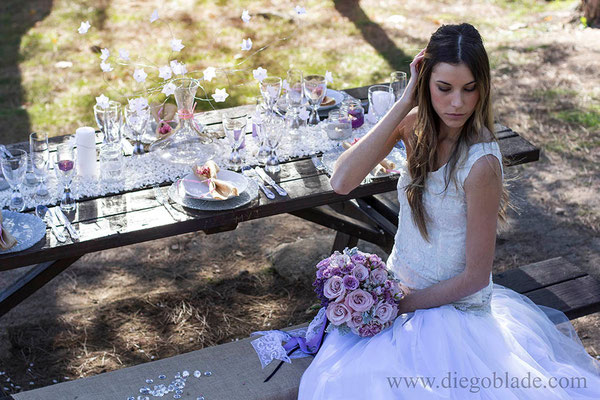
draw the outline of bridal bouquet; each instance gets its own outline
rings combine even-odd
[[[336,252],[317,264],[316,278],[313,284],[322,306],[326,308],[325,314],[330,323],[325,332],[337,329],[342,333],[352,332],[362,337],[372,337],[391,325],[398,314],[398,304],[404,295],[392,272],[386,269],[385,263],[377,255],[360,252],[356,247],[342,253]]]

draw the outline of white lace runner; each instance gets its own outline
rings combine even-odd
[[[151,152],[140,156],[132,157],[123,157],[123,178],[118,181],[112,181],[99,178],[84,178],[77,175],[74,179],[70,189],[77,200],[88,197],[98,197],[108,194],[125,192],[167,182],[173,182],[191,172],[191,166],[185,166],[165,163],[158,153]],[[285,161],[293,158],[313,155],[321,152],[325,152],[339,146],[340,142],[329,139],[324,129],[325,122],[318,125],[303,127],[297,136],[285,135],[282,139],[277,151],[280,161]],[[57,204],[60,200],[63,188],[59,186],[53,169],[48,172],[47,183],[50,194],[45,201],[40,201],[35,195],[36,188],[22,184],[21,192],[25,200],[25,208],[35,208],[38,204],[52,205]],[[256,155],[259,146],[258,141],[250,135],[246,135],[246,144],[242,152],[245,165],[259,165]],[[227,169],[227,160],[231,148],[226,138],[217,140],[217,145],[221,150],[213,159],[220,166]],[[353,130],[352,135],[348,141],[364,136],[373,125],[366,122],[363,126]],[[10,203],[11,189],[0,191],[0,208],[7,207]],[[202,162],[207,160],[198,160]]]

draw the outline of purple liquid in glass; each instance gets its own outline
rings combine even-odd
[[[363,125],[364,123],[364,113],[357,109],[351,109],[347,112],[352,116],[352,128],[357,128]]]
[[[60,170],[66,172],[72,170],[74,166],[74,161],[70,160],[62,160],[58,162],[58,166]]]

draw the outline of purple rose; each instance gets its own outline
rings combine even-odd
[[[346,295],[345,302],[346,306],[352,310],[358,312],[363,312],[369,310],[373,306],[374,302],[373,298],[371,294],[361,289],[357,289]]]
[[[394,319],[397,315],[397,308],[395,305],[385,302],[381,301],[375,306],[374,313],[375,319],[379,321],[381,324],[385,324],[385,323]]]
[[[346,290],[344,286],[342,278],[338,276],[333,276],[325,282],[324,291],[324,295],[329,299],[333,299],[344,295]]]
[[[321,261],[317,264],[317,268],[328,267],[330,265],[330,261],[329,258],[327,258]]]
[[[372,283],[377,285],[384,284],[388,277],[387,270],[380,268],[376,268],[378,269],[375,269],[370,272],[370,276]]]
[[[321,278],[323,278],[323,273],[326,268],[327,267],[322,267],[317,270],[316,277],[320,279]]]
[[[357,265],[352,271],[352,275],[360,281],[362,281],[366,280],[369,275],[369,272],[367,268],[361,265]]]
[[[343,283],[346,289],[351,291],[357,289],[359,286],[359,280],[355,277],[351,275],[345,275],[343,279]]]
[[[363,318],[362,313],[354,312],[351,315],[351,317],[347,322],[348,327],[352,328],[357,329],[363,324]]]
[[[352,256],[351,255],[351,259],[354,264],[359,264],[364,265],[366,262],[366,258],[364,255],[360,254],[356,254]]]
[[[350,310],[342,303],[336,303],[334,302],[329,304],[326,310],[326,315],[330,322],[334,325],[340,325],[350,320],[351,316]]]
[[[382,325],[376,322],[370,322],[370,323],[359,328],[358,331],[359,335],[363,337],[370,337],[375,335],[382,331]]]
[[[352,272],[352,271],[355,267],[356,266],[352,263],[349,263],[345,265],[341,268],[341,270],[344,274],[348,274],[348,273]]]
[[[343,275],[340,268],[336,266],[336,267],[331,268],[331,271],[332,275],[339,276]]]
[[[322,273],[323,278],[329,278],[333,275],[330,268],[325,268]]]

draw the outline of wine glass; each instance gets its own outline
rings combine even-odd
[[[304,97],[302,84],[303,80],[303,74],[301,70],[295,69],[290,69],[287,73],[287,80],[289,87],[286,93],[286,98],[288,106],[292,114],[288,117],[290,120],[290,133],[293,135],[298,134],[299,129],[303,122],[299,117],[299,108],[303,105]]]
[[[232,168],[237,171],[241,169],[243,161],[240,153],[240,149],[244,143],[245,137],[245,130],[247,122],[247,114],[239,115],[231,113],[223,113],[222,118],[222,122],[225,133],[232,149],[229,158],[229,162]]]
[[[146,104],[136,104],[138,105],[130,104],[124,108],[125,120],[128,127],[131,130],[135,143],[133,151],[133,155],[139,155],[144,154],[145,151],[141,142],[141,137],[145,131],[148,122],[150,118],[150,107]]]
[[[66,212],[74,211],[76,203],[70,188],[75,172],[75,150],[71,143],[64,143],[57,146],[55,172],[58,180],[63,186],[63,192],[59,207]]]
[[[49,160],[48,136],[47,133],[34,132],[31,133],[29,138],[30,150],[30,155],[34,170],[35,177],[40,181],[36,190],[36,196],[40,202],[41,202],[49,198],[49,192],[45,183]]]
[[[308,121],[309,125],[317,125],[320,121],[317,111],[327,91],[327,83],[325,77],[320,75],[310,75],[303,78],[303,86],[304,94],[307,98],[311,109],[311,114]]]
[[[378,120],[382,118],[389,110],[393,105],[395,100],[394,95],[389,85],[374,85],[368,88],[369,110],[373,112],[377,119]]]
[[[2,171],[6,180],[9,184],[12,190],[11,199],[9,205],[10,210],[20,212],[24,210],[25,206],[25,201],[21,193],[20,188],[23,182],[27,168],[28,156],[27,151],[16,149],[15,150],[11,150],[12,156],[4,155],[0,158],[0,162]]]
[[[407,85],[407,74],[402,71],[395,71],[390,74],[390,87],[395,97],[395,101],[398,101],[402,96]]]
[[[263,97],[259,96],[256,99],[256,106],[255,113],[252,117],[252,134],[253,138],[257,139],[259,145],[258,150],[256,154],[257,159],[260,164],[264,164],[269,156],[269,151],[266,145],[264,130],[264,122],[267,115],[268,110]]]
[[[267,77],[262,80],[259,84],[260,90],[263,97],[266,105],[269,111],[274,112],[274,108],[276,103],[280,96],[282,87],[282,79],[279,77]]]
[[[104,139],[103,140],[104,144],[117,143],[121,141],[121,132],[123,121],[122,105],[116,101],[109,101],[109,105],[107,108],[103,108],[98,104],[94,105],[94,114],[96,122],[100,130],[102,131]]]
[[[270,173],[278,173],[281,169],[276,151],[283,136],[285,129],[285,120],[278,115],[272,114],[267,117],[264,126],[265,141],[269,149],[269,155],[265,164],[265,170]]]

